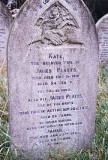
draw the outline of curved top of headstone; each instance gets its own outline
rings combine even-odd
[[[100,25],[107,17],[108,19],[108,14],[105,15],[98,20],[96,24],[97,32],[98,30]]]
[[[99,60],[101,65],[108,65],[108,14],[105,15],[100,19],[99,20],[96,24],[97,33],[98,33],[99,48]]]
[[[82,38],[82,33],[86,33],[83,31],[87,29],[87,34],[94,34],[91,36],[97,38],[95,34],[92,33],[95,32],[95,27],[91,25],[95,23],[88,9],[82,0],[71,0],[73,1],[67,0],[40,0],[34,1],[36,0],[28,0],[30,1],[26,1],[20,10],[13,24],[13,26],[11,32],[12,33],[16,31],[19,32],[19,36],[20,32],[26,28],[26,33],[21,35],[23,36],[24,34],[25,43],[27,46],[35,44],[36,45],[41,47],[46,46],[59,46],[64,44],[66,47],[67,43],[68,45],[75,44],[84,46],[84,43],[82,43],[83,39],[87,44],[87,39],[88,37],[84,34]],[[20,24],[19,26],[22,27],[18,29],[15,25]],[[27,39],[27,34],[30,35]]]

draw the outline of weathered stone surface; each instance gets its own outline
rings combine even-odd
[[[6,59],[6,48],[8,36],[10,27],[12,22],[12,18],[11,14],[4,4],[2,3],[4,2],[0,2],[0,68],[4,60],[5,62]]]
[[[99,58],[100,64],[108,64],[108,14],[104,16],[96,23],[96,26],[98,35],[99,47]]]
[[[90,13],[84,4],[81,0],[52,0],[46,1],[36,0],[31,0],[26,3],[20,11],[12,27],[8,44],[8,64],[9,86],[10,125],[10,130],[11,136],[14,142],[25,151],[31,151],[32,157],[34,151],[34,159],[37,159],[50,151],[55,151],[59,149],[66,153],[72,150],[78,150],[82,148],[89,148],[94,137],[95,117],[95,113],[97,89],[98,59],[98,46],[95,25]]]

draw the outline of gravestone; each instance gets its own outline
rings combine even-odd
[[[99,60],[100,64],[106,65],[107,63],[108,65],[108,14],[104,16],[97,22],[96,26],[98,35],[99,47]]]
[[[77,151],[81,149],[85,149],[90,147],[94,137],[95,119],[96,98],[97,92],[98,59],[98,45],[95,25],[91,15],[84,3],[80,0],[47,0],[49,1],[41,0],[31,0],[25,2],[24,6],[21,9],[13,25],[10,35],[8,45],[8,64],[9,86],[9,97],[10,119],[10,134],[14,143],[16,144],[26,152],[30,154],[30,157],[34,158],[35,160],[45,155],[50,152],[55,152],[58,150],[65,154],[73,150]],[[12,147],[15,147],[13,143]]]
[[[3,62],[6,62],[6,48],[8,36],[10,27],[12,22],[12,18],[11,14],[4,4],[2,3],[4,2],[0,2],[0,68],[3,64]]]

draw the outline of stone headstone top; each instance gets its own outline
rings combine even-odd
[[[97,31],[98,35],[99,47],[99,58],[100,64],[108,65],[108,14],[107,14],[101,18],[96,24]]]
[[[91,144],[94,136],[95,124],[95,111],[96,105],[98,65],[98,45],[95,25],[91,15],[84,3],[80,0],[31,0],[25,2],[15,20],[10,33],[8,45],[8,64],[9,86],[9,97],[10,119],[10,132],[13,142],[16,144],[26,152],[30,154],[31,159],[37,160],[50,152],[56,152],[59,148],[64,154],[74,150],[78,150],[91,147]],[[13,143],[12,147],[15,147]]]
[[[4,2],[0,2],[0,68],[4,60],[5,62],[6,60],[6,49],[8,36],[10,27],[11,27],[12,21],[12,16],[8,9],[6,7],[3,3]]]

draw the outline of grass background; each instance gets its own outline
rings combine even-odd
[[[49,155],[49,157],[45,158],[44,157],[44,156],[40,159],[45,160],[108,160],[108,66],[102,66],[104,67],[100,67],[98,81],[98,90],[97,103],[96,122],[95,133],[95,137],[94,141],[92,145],[92,149],[90,150],[85,151],[81,150],[79,153],[75,153],[73,152],[68,155],[64,155],[58,151],[59,152],[53,155]],[[29,156],[28,158],[18,147],[12,151],[11,151],[10,147],[10,143],[11,137],[10,139],[9,134],[8,109],[8,105],[7,101],[8,97],[7,88],[7,75],[6,68],[2,67],[0,70],[1,74],[0,75],[0,160],[31,160]],[[23,158],[17,158],[18,151],[20,151],[22,155]]]

